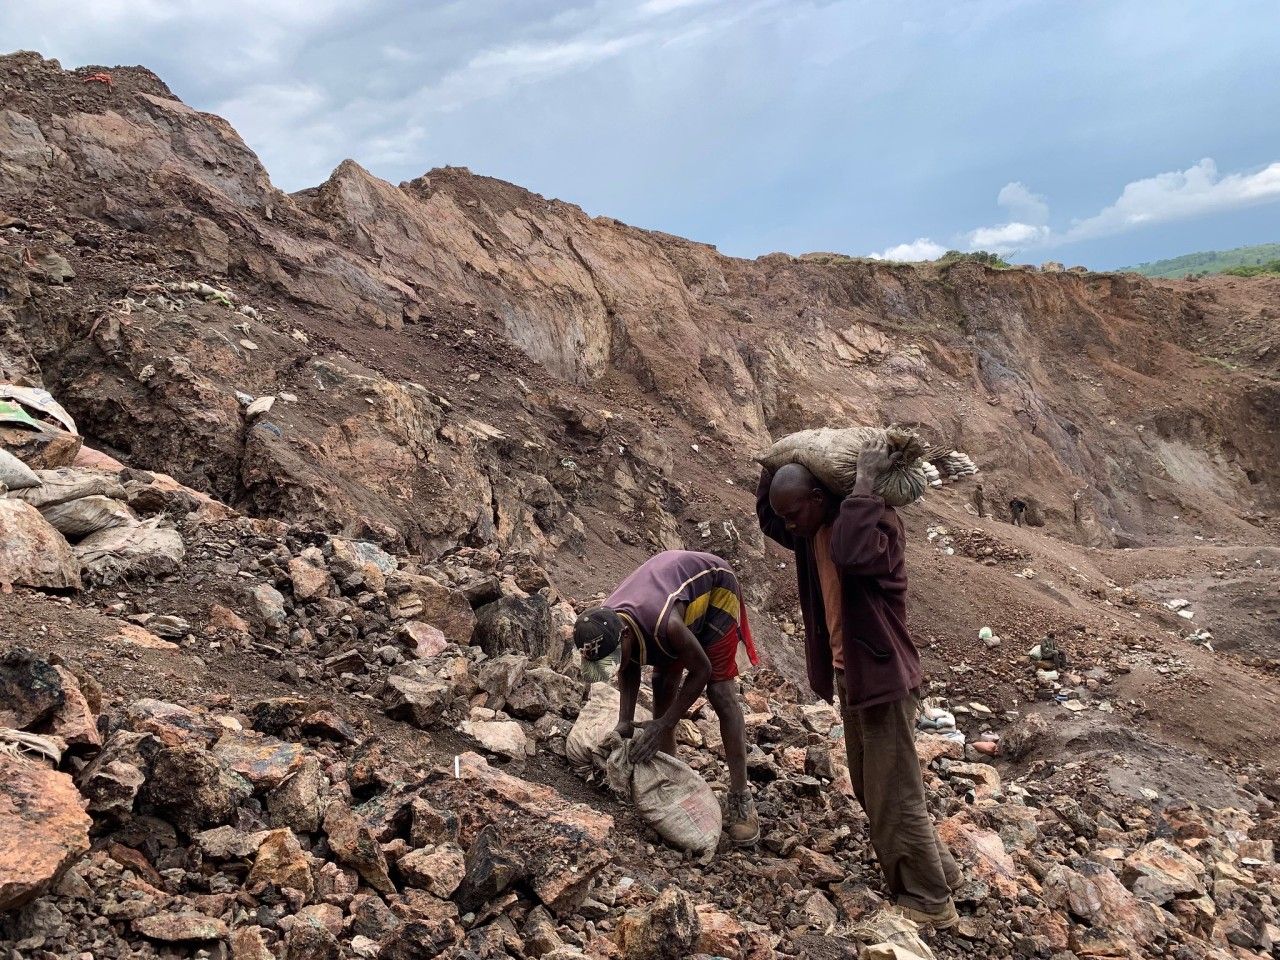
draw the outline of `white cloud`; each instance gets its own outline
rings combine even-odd
[[[1116,234],[1147,225],[1194,218],[1280,200],[1280,162],[1275,162],[1253,173],[1234,173],[1220,178],[1215,161],[1207,157],[1185,170],[1163,173],[1126,184],[1118,199],[1095,216],[1075,221],[1062,237],[1063,241],[1075,241]]]
[[[644,32],[629,35],[599,38],[584,37],[538,43],[522,43],[481,51],[461,67],[445,76],[437,83],[413,96],[422,104],[440,110],[454,110],[474,101],[501,95],[516,87],[534,83],[611,59],[649,38]]]
[[[1043,224],[1048,221],[1049,211],[1047,200],[1043,195],[1036,194],[1019,181],[1006,183],[997,196],[997,204],[1009,211],[1015,221],[1030,224]]]
[[[706,5],[710,0],[647,0],[639,8],[640,15],[651,16],[656,16],[691,7]]]
[[[966,240],[967,247],[972,250],[985,250],[1000,253],[1010,253],[1024,246],[1033,246],[1041,243],[1050,236],[1051,232],[1047,226],[1018,222],[1011,222],[1006,224],[977,228],[968,234]]]
[[[947,248],[927,238],[919,238],[912,242],[900,244],[890,247],[882,252],[869,254],[870,259],[877,259],[907,262],[915,262],[936,259],[946,252]]]
[[[1185,170],[1163,173],[1126,184],[1117,199],[1094,216],[1075,220],[1067,230],[1055,230],[1048,225],[1049,209],[1047,198],[1033,192],[1021,181],[1008,182],[998,193],[997,204],[1015,218],[1005,223],[977,227],[957,237],[957,245],[969,250],[986,250],[1003,254],[1070,243],[1122,233],[1149,225],[1185,220],[1251,206],[1280,201],[1280,161],[1253,172],[1220,176],[1215,162],[1207,157]],[[921,259],[907,255],[939,246],[919,239],[884,252],[885,259]]]

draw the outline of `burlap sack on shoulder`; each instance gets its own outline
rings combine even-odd
[[[754,458],[767,469],[776,470],[789,463],[798,463],[804,466],[825,486],[839,496],[848,495],[856,481],[858,456],[868,445],[883,441],[891,451],[903,454],[900,463],[879,478],[874,491],[893,507],[904,506],[920,499],[929,484],[923,457],[926,451],[925,444],[915,432],[906,428],[892,426],[887,428],[867,427],[823,428],[801,431],[785,436]]]

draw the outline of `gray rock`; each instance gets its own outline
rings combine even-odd
[[[526,598],[508,596],[478,609],[472,642],[492,657],[508,653],[521,654],[532,659],[544,657],[554,666],[562,665],[567,657],[565,640],[554,627],[551,606],[543,596],[535,594]]]

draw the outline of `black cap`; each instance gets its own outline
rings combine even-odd
[[[574,627],[574,643],[584,660],[596,661],[608,656],[619,647],[625,626],[622,618],[612,609],[605,607],[598,607],[585,612],[578,617]]]

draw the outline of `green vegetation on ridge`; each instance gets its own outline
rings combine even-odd
[[[1194,274],[1228,273],[1240,276],[1253,276],[1262,273],[1280,272],[1276,265],[1280,258],[1280,243],[1269,243],[1241,247],[1223,251],[1207,251],[1189,254],[1169,259],[1155,261],[1124,268],[1123,271],[1134,272],[1151,277],[1181,278]],[[1251,272],[1239,272],[1242,267]]]

